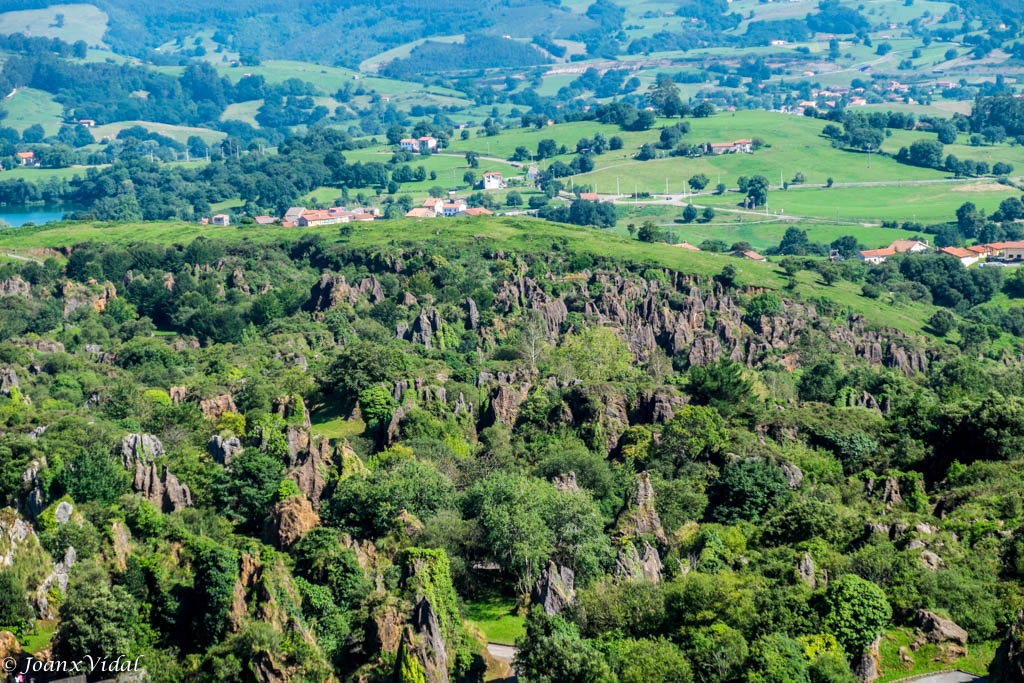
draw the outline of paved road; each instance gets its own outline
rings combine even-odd
[[[488,643],[487,646],[488,652],[495,658],[511,664],[517,650],[513,646],[503,645],[495,643]]]
[[[936,674],[922,678],[908,679],[906,680],[912,680],[916,683],[986,683],[987,679],[960,671],[951,672]]]

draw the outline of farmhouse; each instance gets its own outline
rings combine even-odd
[[[488,216],[493,215],[493,212],[483,207],[469,207],[459,212],[457,216],[463,217]]]
[[[419,138],[404,138],[400,140],[399,145],[403,151],[416,152],[432,151],[437,149],[437,139],[431,136],[423,136]]]
[[[752,153],[752,140],[746,139],[742,139],[731,142],[708,143],[706,146],[706,152],[715,155],[735,153]]]
[[[896,251],[890,247],[885,248],[860,251],[858,255],[859,260],[875,265],[883,263],[887,258],[896,254]]]
[[[740,258],[761,262],[767,261],[766,257],[752,250],[741,250],[734,252],[730,255]]]
[[[977,253],[967,249],[956,247],[944,247],[937,250],[938,253],[952,256],[957,259],[966,267],[977,263],[980,257]]]
[[[442,206],[442,212],[445,217],[452,217],[457,215],[468,208],[467,203],[461,199],[453,199]]]
[[[434,218],[438,215],[433,210],[423,207],[415,207],[405,214],[405,218]]]
[[[423,208],[429,210],[436,216],[443,213],[443,207],[445,203],[441,198],[436,197],[432,197],[425,200],[419,208]]]
[[[310,210],[303,213],[296,222],[296,225],[303,227],[313,227],[347,222],[347,219],[338,214],[333,214],[329,211],[325,210]]]
[[[482,188],[485,190],[494,190],[501,189],[504,185],[501,173],[497,172],[485,172],[482,176]]]
[[[296,207],[291,207],[287,210],[282,219],[282,224],[287,227],[292,227],[298,224],[298,221],[306,211],[305,207],[298,206]]]
[[[1003,260],[1010,260],[1017,261],[1024,260],[1024,241],[1010,241],[1003,243],[1002,254]]]
[[[579,199],[583,201],[599,201],[599,197],[598,193],[594,192],[583,192],[579,194]]]
[[[927,242],[915,240],[896,240],[887,247],[879,249],[866,250],[859,252],[858,257],[860,260],[876,265],[884,262],[888,257],[904,253],[920,253],[930,251],[930,248]]]
[[[220,226],[226,226],[230,224],[230,216],[226,214],[217,214],[212,217],[212,224]]]
[[[274,224],[277,220],[274,216],[262,215],[254,217],[254,222],[258,225],[270,225]]]
[[[39,162],[33,151],[26,151],[24,152],[17,152],[16,155],[22,166],[38,166]]]

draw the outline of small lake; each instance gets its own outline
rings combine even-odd
[[[5,207],[0,206],[0,224],[6,224],[12,227],[19,227],[31,222],[38,225],[61,220],[65,212],[75,211],[75,206],[59,205],[39,205],[28,207],[9,206]]]

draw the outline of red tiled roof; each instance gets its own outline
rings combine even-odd
[[[877,257],[886,257],[895,255],[897,252],[892,247],[880,248],[882,249],[865,250],[860,252],[861,256],[866,258]]]
[[[939,253],[950,255],[959,258],[969,258],[978,256],[975,253],[967,249],[956,247],[945,247],[938,249]]]

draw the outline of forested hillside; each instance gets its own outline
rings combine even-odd
[[[0,622],[38,649],[51,638],[55,657],[141,655],[154,680],[480,680],[508,675],[507,666],[486,653],[484,640],[519,637],[516,665],[525,681],[848,681],[955,665],[983,672],[1020,608],[1022,373],[1014,351],[978,340],[969,357],[947,342],[895,330],[836,304],[829,287],[807,284],[800,294],[763,288],[781,279],[770,267],[704,254],[699,270],[675,270],[620,240],[522,218],[516,222],[472,222],[436,237],[381,239],[374,226],[296,234],[277,228],[177,241],[180,227],[102,228],[103,241],[73,243],[74,226],[35,230],[35,242],[59,248],[1,267],[0,495],[3,499]],[[1009,681],[1022,663],[1012,642],[996,656],[994,681]],[[500,606],[504,621],[466,619],[487,604]],[[12,247],[34,234],[5,237]]]

